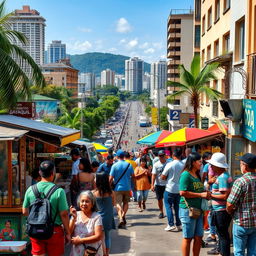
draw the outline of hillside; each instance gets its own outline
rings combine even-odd
[[[108,68],[114,71],[118,74],[124,74],[125,72],[125,60],[129,59],[131,57],[121,55],[117,55],[108,53],[92,52],[94,53],[87,53],[79,55],[70,55],[71,64],[77,69],[81,72],[92,72],[96,74],[96,76],[100,76],[100,72],[103,70]],[[149,64],[145,62],[144,65],[144,72],[150,72],[150,64]]]

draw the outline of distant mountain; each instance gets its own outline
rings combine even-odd
[[[79,55],[69,55],[70,57],[71,63],[73,67],[77,69],[81,72],[92,72],[96,74],[96,76],[100,76],[101,71],[106,69],[108,68],[116,72],[116,74],[124,74],[125,72],[125,60],[130,59],[130,57],[121,55],[117,55],[108,53],[92,52],[94,53],[87,53]],[[150,72],[150,64],[144,62],[144,72]]]

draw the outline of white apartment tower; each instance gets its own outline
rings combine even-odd
[[[101,73],[101,86],[108,85],[115,85],[115,72],[109,69],[105,69],[107,70],[103,70]]]
[[[95,88],[95,82],[96,84],[95,78],[95,74],[93,73],[80,73],[78,77],[78,91],[79,93],[92,92]]]
[[[115,77],[115,86],[119,88],[123,87],[122,86],[122,81],[124,77],[124,75],[120,75],[116,74]]]
[[[50,63],[55,63],[62,59],[66,59],[66,44],[64,44],[59,40],[54,40],[48,45],[47,54],[47,62]]]
[[[13,15],[11,17],[9,22],[13,30],[21,32],[27,37],[28,41],[27,45],[24,45],[18,42],[14,42],[25,50],[34,60],[38,65],[43,65],[44,63],[45,38],[45,20],[38,11],[30,9],[30,6],[23,6],[23,10],[15,10]]]
[[[143,84],[144,64],[143,60],[142,60],[137,57],[135,57],[125,61],[125,90],[129,91],[133,93],[140,93],[142,92]]]
[[[150,87],[151,79],[150,74],[151,73],[145,72],[143,76],[143,90],[145,90],[150,91]]]
[[[151,70],[150,74],[151,78],[150,87],[150,95],[151,99],[153,99],[154,91],[159,89],[160,90],[164,89],[166,88],[167,78],[167,62],[165,61],[159,61],[151,64]]]

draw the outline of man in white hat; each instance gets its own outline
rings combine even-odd
[[[207,160],[213,170],[218,176],[215,181],[212,185],[212,191],[211,195],[213,212],[213,222],[216,226],[217,232],[219,239],[219,248],[216,248],[211,251],[207,252],[208,255],[215,255],[219,252],[221,255],[230,256],[230,238],[228,230],[230,223],[232,218],[230,214],[227,213],[226,209],[227,199],[230,193],[232,185],[232,178],[226,168],[230,168],[226,162],[226,156],[222,153],[214,153],[209,161]]]

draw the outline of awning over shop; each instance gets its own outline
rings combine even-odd
[[[78,130],[67,128],[61,126],[57,126],[52,124],[41,122],[29,119],[19,117],[10,115],[0,115],[0,123],[7,127],[16,129],[20,128],[22,130],[28,130],[27,135],[36,139],[42,140],[47,143],[53,144],[57,146],[63,146],[67,144],[80,138],[80,131]]]
[[[17,139],[21,137],[25,134],[28,133],[28,130],[24,130],[11,128],[4,126],[0,125],[0,141],[7,140],[13,140]]]

